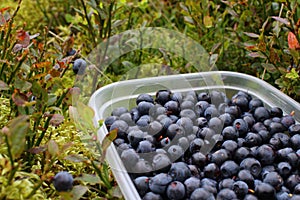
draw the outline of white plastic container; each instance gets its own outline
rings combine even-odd
[[[154,94],[161,89],[169,89],[172,91],[178,91],[185,92],[193,90],[198,91],[220,90],[226,92],[227,97],[240,90],[247,92],[254,97],[259,98],[264,101],[266,107],[278,106],[286,113],[296,112],[294,116],[296,121],[300,122],[300,104],[272,86],[264,81],[255,77],[244,74],[234,72],[218,71],[214,71],[212,72],[206,72],[189,74],[175,75],[139,79],[117,82],[103,87],[95,92],[90,99],[89,106],[93,108],[95,112],[95,116],[94,121],[96,122],[109,116],[114,108],[122,106],[129,109],[135,106],[135,98],[142,93]],[[125,199],[130,200],[141,199],[123,164],[113,144],[108,149],[106,157]],[[99,130],[98,134],[101,141],[108,131],[104,125]]]

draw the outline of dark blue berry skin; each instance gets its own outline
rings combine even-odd
[[[254,114],[253,115],[256,120],[260,122],[262,122],[267,119],[270,118],[270,114],[267,108],[263,107],[258,107],[254,110]]]
[[[270,110],[270,116],[273,117],[277,117],[281,118],[283,116],[283,112],[281,108],[277,107],[272,107]]]
[[[164,106],[166,109],[167,115],[178,115],[180,112],[180,107],[178,102],[176,101],[171,100],[167,102],[164,105]]]
[[[53,179],[53,184],[56,190],[60,192],[67,191],[71,190],[73,186],[73,177],[70,173],[65,171],[61,171],[56,174]]]
[[[250,188],[254,189],[254,180],[255,180],[253,176],[252,175],[249,170],[247,170],[243,169],[245,170],[240,170],[237,177],[238,179],[239,180],[245,182],[248,186]]]
[[[215,199],[214,195],[203,188],[196,188],[198,189],[194,190],[190,197],[190,200],[215,200]]]
[[[251,156],[250,155],[250,151],[249,148],[245,147],[241,146],[243,147],[240,147],[236,150],[234,155],[233,157],[236,162],[239,163],[247,157]]]
[[[80,58],[78,59],[76,59],[73,64],[73,67],[72,68],[74,73],[79,75],[83,75],[87,66],[87,65],[86,61]]]
[[[275,190],[279,191],[281,187],[283,184],[283,180],[281,176],[276,172],[271,172],[267,174],[266,175],[263,180],[264,183],[267,183],[271,185],[275,188]]]
[[[281,191],[283,192],[278,192],[276,195],[276,199],[279,200],[290,200],[291,198],[290,194],[287,192],[285,192]]]
[[[186,190],[186,195],[189,197],[194,190],[198,188],[200,188],[201,184],[200,179],[193,176],[189,178],[184,181],[184,183]]]
[[[186,100],[184,102],[183,100],[180,104],[180,107],[182,110],[187,109],[191,109],[195,111],[194,106],[195,108],[195,106],[194,102]]]
[[[235,181],[231,178],[227,178],[223,179],[219,182],[218,186],[219,190],[221,190],[225,188],[231,189]]]
[[[176,200],[181,200],[185,198],[186,194],[186,190],[184,184],[178,181],[174,181],[170,183],[167,188],[166,193],[166,194],[169,199]]]
[[[203,153],[199,152],[196,152],[193,154],[192,155],[191,161],[192,159],[192,164],[197,166],[197,167],[201,168],[205,166],[207,162],[207,158],[206,157]]]
[[[235,141],[231,140],[226,140],[226,142],[225,140],[221,146],[224,150],[225,149],[230,153],[231,157],[233,156],[235,152],[238,147],[237,143]]]
[[[232,189],[238,198],[241,199],[245,197],[248,192],[248,185],[243,181],[236,181],[233,185]]]
[[[258,200],[258,199],[255,195],[251,194],[247,194],[244,199],[245,200]]]
[[[232,104],[237,106],[242,110],[240,111],[245,112],[249,110],[248,103],[249,105],[249,102],[246,96],[242,95],[235,95],[231,100]]]
[[[153,158],[152,164],[153,168],[156,173],[167,173],[169,170],[171,166],[171,162],[172,163],[170,159],[167,155],[162,153],[157,153],[159,154],[156,154]]]
[[[287,178],[285,182],[285,186],[292,192],[293,192],[296,185],[300,183],[300,176],[297,174],[293,174],[291,175]]]
[[[257,185],[255,189],[255,193],[259,200],[260,199],[274,199],[276,198],[275,191],[274,187],[267,183],[262,183],[258,185]]]
[[[106,118],[104,122],[105,126],[106,126],[107,130],[110,130],[110,127],[115,121],[119,119],[119,117],[115,116],[110,116]]]
[[[219,200],[228,200],[237,199],[237,195],[236,194],[233,190],[227,188],[223,188],[225,189],[220,190],[218,194],[217,195],[216,199]]]
[[[262,139],[260,135],[258,133],[248,132],[245,138],[245,146],[251,147],[256,146],[258,146],[262,144]]]
[[[265,144],[261,146],[259,146],[256,150],[256,157],[260,162],[263,166],[268,165],[269,165],[273,164],[276,157],[275,156],[275,152],[273,148],[269,145],[265,145]]]
[[[209,106],[204,112],[204,117],[208,119],[209,120],[214,117],[216,117],[220,114],[219,113],[216,107],[212,106]]]
[[[293,135],[290,139],[291,146],[294,150],[298,150],[300,147],[300,134],[297,134]]]
[[[149,183],[149,187],[152,192],[163,195],[165,194],[167,186],[172,182],[172,177],[169,175],[165,173],[160,173],[154,176],[155,177],[150,178]]]
[[[129,127],[127,123],[125,121],[121,120],[117,120],[115,121],[114,121],[112,125],[110,127],[109,131],[113,131],[113,130],[117,129],[117,134],[118,138],[121,138],[127,140],[127,131]]]
[[[241,112],[240,108],[237,106],[229,106],[225,108],[225,113],[227,113],[231,115],[234,119],[238,118],[240,116]]]
[[[288,128],[292,125],[295,124],[295,118],[294,120],[293,116],[289,115],[286,115],[281,118],[281,123],[287,128]]]
[[[283,132],[287,130],[287,129],[282,123],[278,122],[271,122],[268,128],[271,134],[274,135],[272,134]]]
[[[135,178],[133,181],[137,189],[137,190],[141,197],[142,197],[148,192],[149,188],[149,177],[145,176],[142,176]]]
[[[212,154],[211,153],[210,160],[211,162],[215,163],[219,166],[221,166],[225,161],[229,159],[229,153],[228,151],[224,149],[221,149],[217,151]]]
[[[197,118],[197,116],[194,110],[190,109],[183,109],[181,110],[179,115],[182,117],[187,117],[191,119],[193,121],[195,121]]]
[[[252,99],[249,103],[249,108],[250,112],[254,112],[256,108],[261,107],[263,107],[263,103],[262,100],[258,99]]]
[[[154,192],[149,192],[145,194],[145,196],[141,199],[144,200],[163,200],[163,198],[160,194],[152,193]]]
[[[156,94],[155,102],[156,102],[161,105],[164,106],[166,102],[170,101],[171,99],[171,91],[167,90],[159,90]]]
[[[293,125],[289,126],[288,130],[290,135],[293,136],[296,134],[300,134],[300,124],[291,124]]]
[[[233,117],[228,113],[224,113],[219,116],[219,117],[222,121],[224,123],[224,127],[230,126],[231,125],[233,121]]]
[[[250,171],[250,172],[253,176],[255,178],[259,177],[260,174],[262,170],[260,162],[254,158],[250,158],[252,157],[248,158],[245,158],[240,164],[240,169],[245,169]]]
[[[142,93],[144,94],[140,94],[136,99],[136,105],[137,105],[141,102],[143,101],[148,102],[154,104],[154,100],[152,96],[148,94]]]
[[[171,100],[176,101],[180,104],[183,102],[183,97],[182,93],[178,92],[175,92],[171,94]]]
[[[146,133],[140,130],[133,130],[128,133],[127,138],[131,146],[135,149],[137,148],[140,142],[144,140],[144,138],[146,135]]]
[[[177,124],[171,124],[168,128],[166,132],[166,136],[170,138],[172,140],[174,140],[172,139],[176,137],[179,138],[185,136],[185,131],[183,127]]]
[[[192,140],[189,146],[189,152],[192,154],[200,151],[202,149],[200,148],[204,146],[204,142],[203,139],[198,138],[194,138],[196,139]]]
[[[229,161],[225,161],[221,166],[220,169],[221,173],[224,178],[229,178],[234,176],[237,175],[237,174],[239,170],[239,166],[234,161],[230,160]]]
[[[202,92],[198,94],[198,101],[206,101],[210,103],[211,101],[211,99],[209,93],[205,92]]]
[[[139,160],[139,156],[134,149],[125,149],[121,154],[121,158],[123,162],[127,169],[134,167],[135,165]]]
[[[171,145],[168,149],[168,154],[170,157],[172,161],[177,161],[181,159],[184,154],[184,151],[182,147],[178,145]]]
[[[128,109],[124,107],[117,107],[119,108],[115,108],[112,112],[111,115],[114,116],[120,117],[121,115],[128,112]]]
[[[191,177],[191,173],[190,169],[186,163],[182,162],[178,162],[176,163],[172,163],[171,167],[168,173],[172,178],[174,181],[178,181],[183,182],[188,178]]]
[[[153,108],[154,106],[154,104],[150,102],[145,101],[141,101],[137,106],[138,111],[140,115],[147,115],[149,114],[149,110]]]
[[[282,176],[281,177],[285,179],[286,178],[291,174],[292,170],[292,166],[287,162],[280,162],[279,164],[278,162],[277,169],[278,173]]]
[[[185,135],[189,135],[193,133],[193,122],[190,118],[186,117],[182,117],[176,121],[176,124],[183,127],[185,132]]]
[[[195,108],[194,109],[196,113],[199,117],[203,117],[204,115],[205,110],[209,107],[210,104],[206,101],[200,101],[195,104]]]
[[[136,151],[138,152],[136,153],[149,153],[155,151],[155,149],[154,145],[150,142],[146,140],[141,141],[139,143]]]
[[[204,176],[204,177],[216,180],[220,175],[221,174],[220,171],[219,167],[214,163],[210,163],[206,165],[203,170]]]
[[[237,119],[233,122],[233,126],[239,134],[239,137],[243,137],[247,134],[248,130],[248,124],[242,119]]]

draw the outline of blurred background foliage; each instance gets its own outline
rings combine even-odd
[[[0,111],[1,145],[0,154],[3,159],[0,163],[1,176],[0,183],[5,186],[1,188],[0,199],[43,198],[59,198],[51,185],[51,178],[56,171],[63,170],[71,171],[77,178],[76,183],[83,185],[75,190],[84,199],[96,199],[100,196],[107,199],[122,198],[114,181],[105,164],[99,164],[99,154],[86,151],[81,141],[83,136],[89,145],[93,138],[77,131],[69,116],[70,98],[75,76],[70,67],[74,59],[87,56],[97,45],[114,35],[128,30],[144,27],[161,27],[177,31],[186,35],[198,42],[206,49],[210,56],[209,62],[220,70],[243,72],[260,78],[273,85],[296,100],[300,102],[299,53],[300,0],[236,0],[232,1],[220,0],[183,1],[177,0],[164,1],[134,0],[21,0],[0,0],[0,78],[1,100]],[[180,73],[197,72],[188,62],[179,56],[162,50],[140,49],[122,56],[102,72],[97,87],[123,79],[125,74],[132,68],[150,63],[158,63],[163,69],[171,69]],[[19,131],[17,135],[9,134],[15,129],[9,124],[26,125],[27,129]],[[25,141],[25,146],[19,149],[10,149],[12,144],[20,139]],[[147,68],[139,77],[148,76],[153,69]],[[73,156],[66,157],[66,152],[71,152]],[[29,119],[17,117],[25,114]],[[22,194],[23,187],[27,188],[27,192]],[[75,54],[70,54],[71,50],[76,50]],[[18,192],[13,187],[21,187]],[[90,175],[96,173],[98,178]],[[26,134],[20,138],[18,134]],[[10,188],[12,181],[15,185]]]

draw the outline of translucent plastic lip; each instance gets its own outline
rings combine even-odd
[[[154,94],[157,90],[166,88],[176,91],[186,92],[191,90],[191,88],[196,91],[206,91],[209,89],[221,89],[227,91],[243,91],[247,92],[256,98],[261,98],[267,107],[272,107],[276,106],[281,108],[286,114],[295,111],[294,117],[296,121],[300,121],[300,104],[271,85],[262,80],[252,76],[240,73],[223,71],[213,71],[211,72],[206,72],[187,74],[175,75],[138,79],[118,82],[102,87],[93,94],[89,102],[89,106],[94,109],[95,113],[94,121],[96,125],[100,119],[104,119],[110,115],[113,109],[121,106],[128,107],[137,95],[143,93],[147,93]],[[116,150],[112,144],[107,151],[106,159],[110,166],[121,190],[126,200],[141,199],[134,185],[126,171]],[[204,81],[208,79],[212,80],[216,75],[220,76],[223,82],[219,83],[217,80],[215,85],[207,86]],[[98,131],[99,138],[101,141],[107,133],[107,127],[103,126]],[[188,84],[183,84],[180,80],[185,79]]]

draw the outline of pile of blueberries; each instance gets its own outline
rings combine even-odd
[[[147,94],[140,94],[135,100],[137,105],[133,108],[119,107],[113,110],[111,115],[105,119],[105,125],[109,131],[117,129],[117,137],[113,142],[142,200],[160,200],[165,199],[182,200],[227,200],[242,199],[247,200],[264,199],[293,200],[300,199],[300,178],[299,174],[300,166],[300,124],[296,123],[292,113],[286,114],[278,107],[267,108],[262,100],[254,97],[243,91],[236,91],[231,97],[227,97],[224,92],[214,90],[209,92],[205,91],[173,92],[169,90],[158,90],[154,96]]]

